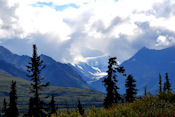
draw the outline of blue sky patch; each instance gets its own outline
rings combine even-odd
[[[59,5],[53,7],[58,11],[62,11],[69,7],[75,8],[79,8],[81,7],[73,3],[70,4],[63,5]]]
[[[51,2],[38,2],[34,4],[31,5],[34,7],[38,7],[49,6],[53,6],[53,3]]]
[[[75,8],[79,8],[81,7],[73,3],[62,5],[55,5],[51,2],[38,2],[34,4],[31,5],[34,7],[42,7],[47,6],[55,8],[55,10],[60,11],[66,10],[65,9],[70,7]]]

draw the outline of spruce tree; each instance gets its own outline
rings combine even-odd
[[[163,87],[163,92],[167,93],[166,92],[167,88],[167,83],[165,81]]]
[[[133,102],[135,99],[135,97],[137,93],[136,84],[135,85],[136,80],[134,79],[132,75],[128,75],[127,79],[126,80],[125,87],[126,85],[126,101],[129,102]]]
[[[50,103],[50,114],[56,114],[56,110],[55,103],[54,95],[52,95]]]
[[[5,98],[4,97],[2,110],[3,115],[4,115],[7,109],[7,103]]]
[[[120,87],[116,86],[117,81],[118,82],[116,74],[116,72],[123,73],[125,72],[123,71],[125,71],[123,67],[118,67],[118,63],[116,61],[117,58],[115,57],[111,57],[110,59],[109,57],[108,65],[107,76],[103,81],[104,85],[106,88],[107,93],[105,98],[104,101],[104,106],[105,108],[109,108],[113,103],[118,103],[121,98],[120,94],[118,92],[119,88]]]
[[[84,110],[82,105],[80,101],[81,100],[78,100],[78,104],[77,107],[80,114],[83,115],[84,114]]]
[[[159,94],[163,93],[162,92],[162,78],[160,72],[159,74]]]
[[[48,83],[44,84],[43,85],[42,80],[44,80],[44,78],[40,76],[41,71],[45,68],[45,65],[43,65],[43,61],[39,58],[41,57],[37,55],[37,50],[36,45],[33,45],[33,55],[30,59],[30,61],[28,65],[26,66],[27,68],[28,75],[26,75],[30,78],[31,78],[32,83],[31,84],[31,89],[30,87],[31,92],[35,95],[32,98],[33,103],[31,104],[33,104],[32,108],[33,106],[33,111],[32,115],[35,117],[41,117],[43,113],[42,111],[43,107],[42,106],[42,102],[40,98],[40,91],[44,88],[42,87],[47,87],[48,85]]]
[[[144,95],[146,98],[147,94],[147,86],[144,86]]]
[[[171,93],[171,85],[169,80],[168,73],[165,73],[165,80],[166,80],[164,84],[164,91],[169,93],[170,91]]]
[[[34,116],[34,101],[32,97],[30,97],[29,102],[28,114],[26,114],[30,117],[32,117],[33,114]]]
[[[9,106],[6,111],[5,113],[5,117],[18,117],[18,114],[17,101],[16,86],[16,81],[12,81],[11,86],[11,90],[9,94],[10,102],[9,101]]]

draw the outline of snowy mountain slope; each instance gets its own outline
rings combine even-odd
[[[106,75],[107,75],[106,73],[107,69],[107,65],[108,57],[104,56],[99,56],[101,57],[95,57],[87,59],[87,61],[85,62],[80,62],[77,64],[71,64],[71,65],[81,76],[84,80],[85,81],[90,85],[94,82],[97,81],[102,78]]]

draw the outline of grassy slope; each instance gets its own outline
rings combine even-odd
[[[56,104],[58,104],[58,107],[63,108],[66,106],[71,106],[75,105],[78,99],[80,99],[82,103],[83,104],[87,106],[94,105],[102,105],[103,100],[104,98],[104,94],[91,90],[74,88],[70,87],[61,87],[51,86],[45,90],[43,94],[46,96],[54,94],[55,96]],[[29,97],[33,95],[29,92],[30,82],[23,79],[17,78],[15,78],[4,72],[0,71],[0,108],[2,105],[3,98],[6,98],[8,101],[8,94],[10,90],[10,85],[12,80],[15,80],[17,83],[17,88],[18,102],[18,106],[21,112],[22,110],[24,111],[26,110],[28,106],[27,106],[29,98]],[[49,99],[50,101],[50,98],[46,99],[44,99],[48,102]]]

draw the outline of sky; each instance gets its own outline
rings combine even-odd
[[[163,49],[175,45],[175,0],[0,0],[0,45],[5,46],[13,52],[22,55],[32,55],[32,45],[36,44],[38,48],[39,54],[45,54],[52,57],[58,61],[72,63],[85,62],[88,58],[92,58],[102,56],[116,56],[120,62],[125,60],[134,55],[137,51],[143,47],[154,49]]]

